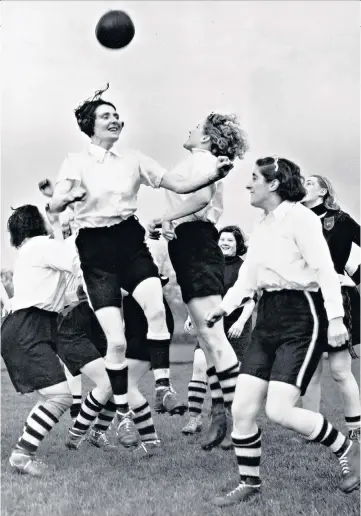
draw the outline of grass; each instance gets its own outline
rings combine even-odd
[[[210,452],[203,452],[199,444],[200,437],[189,439],[180,433],[186,417],[155,415],[154,419],[160,436],[164,440],[165,451],[161,456],[140,459],[122,449],[107,453],[84,443],[80,450],[72,453],[64,448],[64,440],[70,421],[68,413],[45,440],[39,451],[39,458],[53,467],[47,478],[37,479],[13,473],[8,464],[9,453],[20,432],[28,412],[37,399],[35,395],[19,396],[14,390],[4,370],[2,376],[2,511],[2,516],[83,516],[205,516],[229,515],[268,516],[355,516],[360,513],[358,490],[347,496],[337,489],[340,473],[338,465],[331,452],[319,445],[306,444],[294,434],[267,422],[263,413],[260,418],[260,426],[264,429],[262,468],[264,485],[261,497],[241,506],[223,509],[213,508],[208,500],[226,488],[233,488],[237,483],[237,468],[234,454],[217,449]],[[344,429],[340,394],[325,367],[323,391],[324,395],[323,414]],[[191,371],[191,364],[172,365],[172,377],[175,388],[185,399]],[[143,389],[149,400],[154,400],[152,376],[148,374]],[[359,376],[359,360],[353,362],[355,370]],[[207,399],[206,410],[210,406]]]

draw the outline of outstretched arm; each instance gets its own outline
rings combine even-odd
[[[191,178],[187,173],[183,173],[178,167],[164,174],[160,183],[160,187],[179,193],[188,193],[195,192],[225,177],[233,167],[233,165],[229,158],[222,156],[218,156],[216,166],[213,170],[199,170],[199,173],[193,174]]]

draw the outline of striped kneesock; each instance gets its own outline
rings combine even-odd
[[[26,449],[29,453],[34,454],[37,450],[41,442],[44,438],[58,421],[59,413],[55,414],[49,405],[45,403],[37,403],[27,418],[23,433],[17,443],[16,448],[21,449]]]
[[[244,436],[237,435],[235,431],[232,434],[232,441],[237,459],[240,478],[240,482],[245,482],[250,485],[257,486],[261,485],[260,474],[261,444],[261,431],[259,428],[256,433]]]
[[[113,393],[114,402],[116,406],[118,411],[124,414],[129,411],[128,398],[128,367],[126,359],[122,364],[116,364],[110,363],[106,361],[105,365],[110,381]]]
[[[361,418],[359,415],[353,417],[345,416],[345,419],[346,425],[349,431],[353,431],[358,430],[361,426]]]
[[[210,388],[212,403],[212,405],[217,404],[223,404],[224,402],[223,395],[221,387],[216,371],[215,367],[212,367],[207,370],[208,384]]]
[[[73,395],[73,402],[71,407],[70,408],[70,415],[72,420],[75,420],[79,414],[82,402],[82,396],[80,395]]]
[[[224,400],[224,406],[227,408],[231,408],[233,400],[240,368],[238,361],[236,364],[227,369],[223,371],[217,371],[217,374],[222,391]]]
[[[92,423],[98,415],[101,410],[103,406],[94,396],[94,390],[89,392],[81,406],[80,412],[75,421],[72,428],[71,427],[70,432],[78,436],[83,435],[87,432]]]
[[[112,422],[115,416],[116,410],[116,406],[113,400],[111,398],[101,410],[93,426],[93,429],[99,432],[105,433],[108,429]]]
[[[318,442],[331,449],[332,452],[338,457],[342,456],[347,449],[350,443],[348,439],[340,432],[320,414],[316,414],[317,420],[314,431],[306,438],[311,441]]]
[[[155,429],[149,404],[146,402],[140,406],[132,409],[134,413],[133,420],[135,426],[141,437],[142,442],[158,440],[158,436]]]
[[[206,394],[207,388],[207,384],[202,381],[191,380],[188,385],[188,405],[189,415],[195,417],[201,414],[204,401]]]

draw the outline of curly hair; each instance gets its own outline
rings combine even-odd
[[[227,115],[215,113],[211,113],[206,119],[203,129],[204,134],[210,137],[211,145],[211,152],[216,156],[227,156],[232,162],[237,158],[242,159],[249,148],[245,132],[241,128],[236,115]]]
[[[304,186],[304,179],[300,171],[300,167],[288,159],[275,157],[267,157],[256,160],[256,164],[259,168],[261,173],[265,179],[267,183],[277,179],[279,182],[277,193],[283,201],[288,200],[288,201],[297,202],[302,200],[306,194],[306,190]]]
[[[14,210],[7,223],[7,228],[10,234],[11,245],[17,249],[21,246],[25,239],[37,236],[49,235],[46,226],[46,222],[36,206],[32,205],[24,205]]]
[[[102,105],[108,105],[112,107],[116,110],[116,107],[111,103],[102,99],[101,96],[103,93],[109,89],[109,82],[105,89],[96,91],[94,95],[91,99],[87,99],[76,108],[74,112],[80,130],[86,134],[90,138],[93,136],[94,132],[95,116],[95,112],[98,107]]]
[[[326,189],[326,194],[323,198],[323,203],[327,209],[332,210],[336,210],[334,211],[341,209],[337,201],[337,196],[332,184],[329,179],[324,176],[318,175],[311,176],[316,179],[318,183],[321,188]]]
[[[235,239],[236,243],[236,255],[241,256],[246,253],[247,250],[246,239],[244,234],[238,225],[230,225],[230,226],[226,226],[220,229],[218,233],[218,239],[219,239],[222,233],[232,233]]]

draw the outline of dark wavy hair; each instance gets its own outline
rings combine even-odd
[[[259,168],[261,173],[267,182],[270,182],[276,179],[280,182],[276,193],[284,200],[295,202],[301,201],[306,196],[306,190],[304,186],[304,179],[301,174],[300,167],[288,159],[275,157],[267,157],[256,160],[256,164]]]
[[[75,109],[75,116],[80,130],[86,134],[90,138],[93,136],[94,132],[95,116],[95,112],[98,107],[102,105],[108,105],[112,107],[116,110],[116,107],[111,103],[101,98],[102,94],[109,89],[109,82],[106,87],[102,90],[96,91],[94,95],[91,99],[86,100]]]
[[[227,115],[215,113],[211,113],[206,119],[203,129],[204,134],[210,137],[211,145],[211,152],[216,156],[227,156],[232,162],[236,158],[243,159],[244,155],[248,149],[247,137],[245,133],[241,128],[236,115]]]
[[[36,206],[32,205],[24,205],[15,209],[9,218],[7,224],[7,228],[10,234],[11,245],[17,249],[21,246],[25,239],[39,236],[48,235],[48,233],[45,220]]]
[[[231,226],[226,226],[220,229],[218,233],[218,241],[222,233],[232,233],[236,241],[236,255],[241,256],[246,253],[247,249],[245,236],[241,229],[236,225],[229,225]]]

